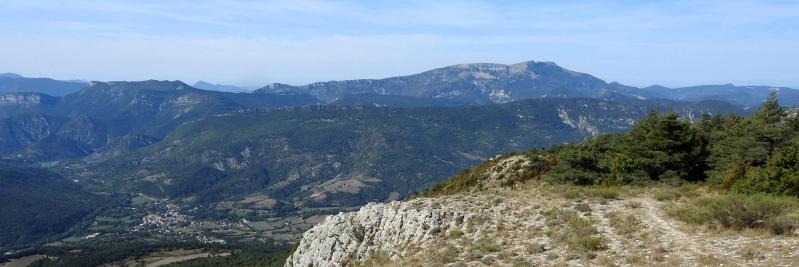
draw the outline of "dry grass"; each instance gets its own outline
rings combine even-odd
[[[789,214],[796,211],[798,203],[796,198],[765,195],[724,194],[710,197],[700,198],[688,203],[671,208],[667,214],[677,219],[689,223],[705,225],[714,229],[731,229],[736,230],[749,229],[767,229],[772,233],[777,235],[786,234],[791,234],[797,225],[797,220]]]
[[[389,256],[387,252],[381,251],[375,251],[370,254],[366,260],[357,266],[364,267],[369,267],[388,266],[393,264],[393,263]]]
[[[500,252],[501,248],[497,243],[496,239],[492,237],[483,237],[475,242],[472,248],[474,250],[487,253],[496,252]]]
[[[566,245],[570,251],[580,254],[603,250],[606,248],[607,240],[599,235],[592,220],[580,217],[575,210],[554,208],[544,213],[547,223],[550,228],[548,235],[555,240]]]
[[[703,191],[707,191],[707,188],[701,187],[699,185],[692,183],[683,183],[677,186],[664,185],[656,189],[653,195],[654,198],[659,201],[674,201],[682,199],[692,199],[697,197],[701,195]]]
[[[641,224],[640,220],[633,214],[628,214],[624,215],[619,212],[611,212],[606,215],[611,225],[619,235],[628,236],[632,234],[637,232],[640,228]]]

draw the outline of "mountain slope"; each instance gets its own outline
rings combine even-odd
[[[428,98],[441,98],[476,104],[501,103],[528,98],[565,96],[572,97],[596,97],[601,95],[607,86],[605,82],[587,74],[570,71],[562,68],[551,62],[538,62],[530,61],[509,65],[484,63],[455,65],[428,71],[419,74],[375,80],[355,80],[322,82],[301,86],[293,86],[282,84],[273,84],[258,90],[269,92],[298,92],[307,93],[329,102],[348,95],[357,94],[371,94],[394,95]]]
[[[0,78],[24,78],[24,77],[18,74],[14,73],[0,73]]]
[[[337,99],[329,104],[331,105],[342,106],[363,106],[386,107],[448,107],[465,106],[469,104],[453,100],[438,98],[427,98],[392,95],[370,94],[358,94],[356,95],[347,95]]]
[[[355,95],[369,95],[400,96],[433,99],[445,99],[467,104],[503,103],[523,99],[545,97],[588,97],[612,100],[620,97],[644,99],[659,98],[686,101],[719,100],[747,107],[757,106],[767,97],[770,91],[776,90],[782,103],[791,106],[799,105],[799,90],[783,87],[718,85],[709,85],[679,88],[674,89],[660,86],[638,88],[615,83],[608,83],[591,75],[565,69],[551,62],[528,61],[509,65],[486,63],[462,64],[445,67],[411,75],[379,79],[371,79],[319,82],[301,86],[294,86],[276,83],[257,90],[264,92],[289,92],[310,94],[328,103],[340,101]]]
[[[92,82],[89,86],[74,94],[68,95],[63,98],[63,104],[59,105],[55,112],[68,116],[85,115],[108,124],[111,131],[110,135],[121,135],[129,133],[138,133],[158,137],[162,137],[177,126],[184,122],[216,114],[239,111],[241,106],[216,92],[196,89],[178,81],[157,81],[151,80],[139,82]]]
[[[0,93],[21,92],[34,92],[57,96],[66,95],[77,91],[86,85],[86,83],[69,81],[60,81],[47,78],[27,78],[12,73],[8,74],[0,75]]]
[[[77,158],[88,156],[94,153],[113,151],[118,154],[122,151],[127,151],[150,144],[155,142],[152,137],[144,136],[140,134],[126,134],[118,136],[109,136],[109,130],[107,124],[84,115],[79,115],[72,117],[61,117],[35,113],[30,115],[22,115],[6,118],[0,118],[0,153],[15,157],[41,161],[46,160]],[[132,138],[150,141],[139,144],[135,142],[120,143],[119,141]]]
[[[368,205],[357,211],[334,215],[307,231],[284,266],[395,266],[422,265],[501,266],[519,265],[592,266],[604,265],[735,266],[789,266],[798,261],[799,203],[796,177],[799,172],[799,129],[796,118],[785,117],[774,96],[770,97],[751,117],[706,117],[694,124],[680,119],[673,113],[662,115],[653,113],[640,120],[626,133],[603,135],[580,142],[517,154],[501,155],[460,173],[402,202]],[[734,165],[714,164],[724,157],[752,156],[763,150],[761,162]],[[761,136],[768,127],[773,135],[772,143],[745,142],[750,138]],[[713,175],[720,172],[725,178],[714,180]],[[767,153],[769,146],[780,147]],[[728,149],[737,146],[745,149]]]
[[[573,141],[602,132],[616,132],[626,130],[634,120],[643,116],[651,109],[668,109],[678,111],[687,116],[697,116],[700,111],[725,112],[737,111],[734,107],[659,101],[638,101],[631,104],[580,98],[522,100],[501,105],[448,108],[419,108],[311,107],[215,116],[181,126],[159,143],[142,149],[133,154],[91,167],[104,175],[92,178],[105,180],[107,184],[150,195],[190,200],[196,203],[209,203],[258,192],[287,205],[288,210],[316,207],[340,207],[396,198],[424,187],[465,167],[500,153]]]
[[[65,232],[94,211],[111,203],[108,197],[95,195],[85,191],[76,183],[56,174],[43,169],[14,166],[2,162],[0,166],[0,214],[4,215],[0,223],[0,249],[5,249],[17,245],[23,245],[51,238]]]
[[[236,86],[210,83],[203,81],[198,81],[191,86],[199,89],[216,91],[225,92],[231,92],[236,93],[249,92],[253,89],[244,88]]]
[[[4,132],[0,132],[1,153],[19,155],[26,158],[39,160],[82,157],[93,154],[93,158],[99,159],[103,156],[114,155],[137,148],[138,141],[123,145],[113,140],[148,140],[140,144],[149,144],[161,139],[181,124],[211,116],[261,108],[276,108],[319,104],[313,96],[298,94],[234,93],[200,90],[178,81],[149,81],[137,82],[92,82],[78,92],[61,97],[55,97],[39,93],[10,93],[0,94],[0,120],[4,121]],[[59,132],[61,121],[80,121],[84,123],[73,124],[66,130],[74,133],[65,135]],[[42,131],[41,135],[19,134],[23,129],[18,127],[36,127]],[[37,120],[38,125],[16,123],[10,125],[11,121],[21,121],[36,116],[47,119]],[[79,131],[82,138],[71,138]],[[51,153],[47,153],[49,145]]]
[[[727,102],[744,107],[754,107],[759,105],[767,98],[771,91],[776,91],[780,102],[784,105],[791,106],[795,106],[799,105],[799,90],[783,87],[759,86],[736,86],[729,83],[724,85],[707,85],[668,89],[659,88],[655,90],[649,90],[650,92],[642,95],[647,95],[650,97],[656,97],[684,101],[697,101],[713,99]]]

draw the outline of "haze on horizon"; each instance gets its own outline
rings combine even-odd
[[[740,85],[766,85],[799,87],[796,64],[799,59],[799,1],[567,1],[556,3],[518,1],[412,1],[400,3],[389,1],[336,2],[320,1],[102,1],[8,0],[0,3],[0,72],[14,72],[27,76],[63,79],[111,80],[179,79],[190,83],[199,80],[235,85],[260,86],[274,82],[301,84],[319,81],[385,77],[410,74],[454,64],[484,62],[511,64],[527,60],[552,61],[566,68],[594,75],[602,79],[637,86],[659,84],[672,87],[705,84],[734,83]]]

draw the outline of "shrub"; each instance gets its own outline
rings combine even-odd
[[[674,191],[658,191],[654,193],[654,198],[659,201],[671,201],[679,199],[680,195],[680,194]]]
[[[592,190],[590,191],[592,196],[593,196],[606,199],[618,199],[620,188],[618,187],[599,187]]]
[[[458,229],[454,229],[449,233],[448,238],[452,239],[456,239],[461,237],[465,234],[460,230]]]
[[[772,232],[781,233],[780,229],[786,229],[788,222],[776,219],[785,214],[796,206],[796,200],[792,198],[772,196],[761,194],[748,195],[738,194],[727,194],[717,196],[699,199],[693,202],[671,210],[670,214],[678,219],[689,223],[702,224],[724,228],[736,229],[751,228],[761,228],[768,227],[767,222],[771,221],[776,230]]]
[[[365,267],[380,266],[385,266],[391,263],[392,262],[387,252],[381,251],[377,250],[379,251],[375,251],[371,252],[366,260],[357,266]]]
[[[786,216],[776,216],[770,218],[765,221],[765,225],[768,230],[773,234],[777,235],[781,235],[792,234],[796,226],[796,221]]]
[[[553,228],[548,234],[557,241],[567,245],[570,251],[582,253],[597,251],[605,249],[607,240],[599,236],[592,220],[581,218],[574,210],[561,209],[553,208],[543,213],[547,224]]]
[[[578,203],[574,205],[574,209],[581,212],[587,212],[591,211],[591,209],[589,205],[585,203]]]
[[[790,144],[778,150],[768,159],[766,167],[760,168],[756,168],[745,173],[745,177],[737,180],[733,182],[731,187],[734,191],[744,193],[755,193],[760,192],[778,194],[793,196],[799,196],[799,144]]]
[[[630,214],[624,216],[618,212],[611,212],[606,215],[611,225],[616,231],[619,235],[628,235],[634,233],[639,229],[640,225],[640,221],[634,215]]]
[[[578,252],[585,252],[598,251],[604,249],[605,245],[605,240],[599,236],[595,235],[598,233],[591,220],[584,219],[576,216],[571,218],[568,222],[568,232],[566,242],[571,250]]]
[[[500,246],[496,244],[496,239],[488,237],[483,237],[475,242],[474,249],[483,252],[497,252],[501,250]]]

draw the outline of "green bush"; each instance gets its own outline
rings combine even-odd
[[[744,193],[752,193],[761,192],[793,196],[799,196],[799,144],[791,143],[788,146],[778,149],[768,161],[765,167],[753,169],[752,171],[747,172],[745,178],[735,182],[731,186],[734,191]]]
[[[654,198],[659,201],[673,201],[679,199],[680,195],[678,192],[672,191],[658,191],[654,193]]]
[[[669,214],[682,221],[697,224],[704,224],[713,227],[734,229],[775,227],[775,233],[784,233],[778,229],[792,229],[789,222],[779,218],[795,208],[798,201],[794,198],[773,196],[762,194],[747,195],[741,194],[727,194],[717,196],[698,199],[690,203],[674,208]]]

